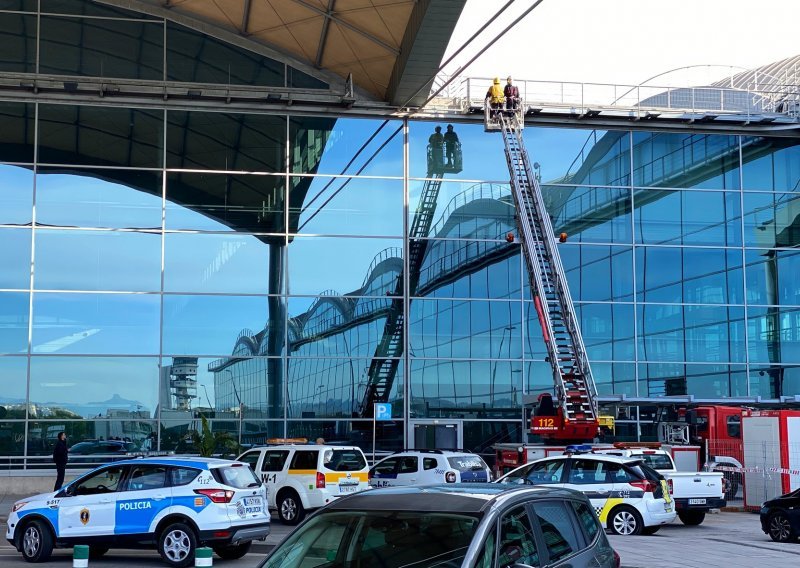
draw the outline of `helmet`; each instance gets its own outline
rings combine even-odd
[[[507,80],[509,83],[512,82],[512,78],[513,77],[509,76],[508,75]]]
[[[493,84],[499,84],[500,82],[499,78],[497,77],[495,77],[493,82],[495,83]]]

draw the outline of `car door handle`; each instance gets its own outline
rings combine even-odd
[[[158,501],[162,500],[166,498],[166,496],[162,495],[155,495],[157,496],[153,496],[152,499]]]
[[[111,500],[109,499],[102,499],[104,500],[99,500],[99,503],[102,504],[106,504],[111,503]]]

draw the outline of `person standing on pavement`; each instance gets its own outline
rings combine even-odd
[[[53,453],[53,461],[55,462],[57,471],[57,477],[54,488],[54,492],[60,490],[63,484],[65,475],[65,471],[68,460],[68,451],[65,432],[58,432],[57,441]]]

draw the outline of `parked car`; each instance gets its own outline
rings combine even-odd
[[[361,449],[355,446],[346,447],[325,445],[287,444],[250,449],[236,459],[249,464],[267,487],[269,508],[275,510],[283,523],[293,525],[301,521],[307,511],[321,507],[344,495],[368,489],[368,468],[367,461]]]
[[[540,566],[556,565],[577,568],[619,568],[619,557],[611,547],[586,497],[576,492],[564,489],[480,484],[450,484],[439,486],[413,487],[396,487],[364,492],[337,500],[310,517],[269,554],[261,566],[265,568],[283,568],[287,566],[353,566],[391,568],[410,566],[415,568],[450,567],[510,568],[515,565]]]
[[[760,512],[760,519],[763,532],[769,535],[772,540],[778,542],[795,542],[800,534],[800,488],[780,497],[765,502],[762,506]]]
[[[723,474],[719,472],[678,472],[676,465],[671,454],[665,450],[641,448],[596,450],[595,453],[638,459],[665,477],[672,497],[675,502],[675,508],[678,516],[685,525],[698,525],[702,523],[707,512],[712,509],[718,509],[726,505]]]
[[[520,484],[545,485],[568,488],[579,491],[588,496],[600,520],[614,535],[651,535],[657,532],[662,525],[672,522],[676,515],[666,482],[662,476],[639,460],[591,453],[577,453],[536,460],[513,470],[495,481],[501,484]]]
[[[266,507],[266,489],[246,464],[207,458],[147,458],[120,461],[97,468],[73,481],[61,490],[25,498],[15,503],[8,518],[6,538],[28,562],[44,562],[50,557],[54,547],[68,547],[78,544],[90,544],[90,557],[99,558],[111,548],[157,548],[164,562],[176,568],[186,567],[193,563],[197,546],[209,546],[223,559],[239,559],[248,552],[252,541],[266,538],[270,528],[270,517]]]
[[[480,456],[471,453],[443,450],[405,450],[390,455],[373,466],[369,472],[369,484],[373,487],[424,485],[448,483],[483,482],[491,481],[491,470]]]

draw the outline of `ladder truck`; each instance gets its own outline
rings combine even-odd
[[[516,220],[536,310],[553,375],[555,399],[548,393],[542,393],[531,417],[531,433],[539,435],[548,444],[558,444],[591,441],[596,435],[600,426],[596,389],[564,271],[557,248],[556,240],[539,185],[523,141],[524,118],[521,107],[515,110],[491,109],[487,104],[484,119],[485,132],[502,132],[510,177],[511,191],[516,207]]]

